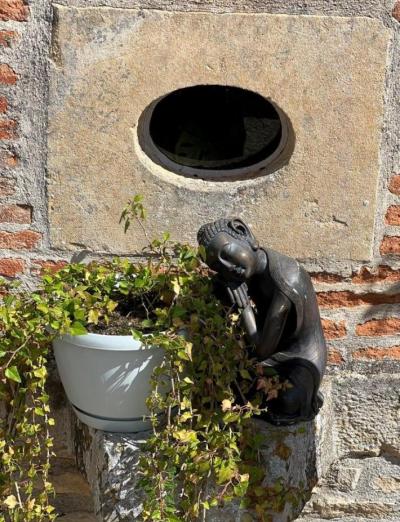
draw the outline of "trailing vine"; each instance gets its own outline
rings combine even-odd
[[[0,399],[6,408],[0,422],[0,522],[54,521],[56,514],[51,502],[53,488],[49,480],[49,473],[53,442],[49,432],[53,423],[46,391],[47,359],[53,337],[65,334],[79,335],[112,324],[117,313],[135,315],[135,325],[129,327],[129,332],[145,344],[163,347],[165,354],[164,363],[153,373],[151,394],[147,400],[153,432],[146,446],[146,452],[140,462],[141,484],[144,494],[142,519],[146,521],[189,521],[202,519],[208,509],[236,498],[246,502],[247,489],[261,483],[263,477],[257,465],[258,440],[252,429],[251,418],[260,412],[261,394],[275,396],[281,385],[274,377],[265,379],[246,345],[238,312],[215,297],[212,280],[202,264],[200,252],[188,246],[172,242],[168,233],[153,241],[146,247],[144,261],[134,263],[118,258],[107,262],[71,263],[56,273],[44,275],[37,292],[23,292],[14,284],[2,283],[3,298],[0,304]],[[135,219],[145,232],[143,224],[145,213],[140,196],[135,196],[124,209],[121,218],[126,230]],[[254,399],[251,404],[246,398],[251,388]]]
[[[163,365],[154,371],[152,382],[152,392],[147,402],[151,415],[153,433],[146,445],[146,451],[140,461],[141,483],[144,493],[142,518],[146,521],[188,521],[204,519],[208,509],[236,499],[241,500],[244,507],[250,503],[260,515],[268,503],[262,498],[263,505],[247,494],[249,489],[263,491],[262,484],[264,473],[260,470],[258,452],[261,441],[251,422],[252,417],[259,414],[263,397],[272,398],[285,386],[275,377],[266,378],[262,369],[251,356],[251,346],[246,345],[244,333],[236,310],[217,299],[210,274],[202,269],[201,257],[204,253],[179,244],[172,245],[173,256],[168,255],[168,236],[164,236],[164,242],[153,242],[149,248],[154,252],[157,248],[161,264],[168,276],[167,296],[162,300],[169,303],[168,309],[156,310],[156,314],[164,319],[160,333],[145,334],[134,331],[135,336],[145,344],[163,347],[166,355]],[[141,196],[135,196],[126,206],[121,217],[127,231],[133,218],[143,227],[144,214]],[[166,423],[159,421],[161,412],[167,412]],[[246,400],[251,389],[253,401]]]
[[[36,311],[40,304],[33,295],[25,294],[17,295],[15,286],[3,283],[1,289],[6,293],[0,306],[0,400],[4,406],[0,421],[0,489],[1,499],[0,522],[16,522],[54,520],[54,509],[48,500],[54,491],[48,477],[53,442],[48,428],[55,423],[50,415],[49,398],[45,388],[47,373],[46,366],[49,341],[42,315]]]

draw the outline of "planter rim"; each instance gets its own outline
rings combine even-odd
[[[136,340],[130,335],[114,335],[102,334],[86,333],[88,334],[74,336],[69,334],[62,335],[54,340],[57,342],[62,342],[64,341],[76,346],[97,350],[128,351],[153,350],[158,348],[154,346],[147,347],[138,340]]]

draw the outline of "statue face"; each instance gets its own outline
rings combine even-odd
[[[219,273],[227,280],[243,281],[251,277],[256,272],[258,258],[256,253],[246,241],[239,240],[234,238],[228,234],[221,232],[214,237],[206,251],[207,259],[207,263],[211,269]]]

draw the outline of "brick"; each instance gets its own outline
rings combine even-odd
[[[7,112],[8,108],[8,102],[5,96],[0,96],[0,113],[3,113]]]
[[[395,226],[400,225],[400,205],[393,205],[388,208],[385,219],[386,224]]]
[[[397,195],[400,195],[400,175],[396,175],[391,178],[389,186],[389,190],[393,193]]]
[[[23,231],[15,232],[10,232],[0,231],[0,248],[3,248],[12,250],[31,249],[35,247],[38,243],[42,237],[40,233],[34,231],[28,230]]]
[[[332,291],[330,292],[319,292],[317,296],[319,304],[322,308],[329,308],[350,307],[385,304],[393,304],[400,303],[400,294],[366,293],[360,294],[356,294],[350,291]]]
[[[387,254],[398,255],[400,254],[400,236],[385,236],[382,241],[380,249],[380,253],[383,255]]]
[[[394,7],[392,12],[392,16],[398,21],[400,21],[400,0],[397,0],[397,1]]]
[[[0,205],[0,223],[11,223],[22,224],[31,223],[32,213],[32,207],[25,205]]]
[[[0,275],[7,277],[14,277],[18,274],[23,272],[25,267],[24,261],[21,259],[14,259],[6,258],[4,259],[0,259]]]
[[[12,42],[16,38],[17,34],[15,31],[7,30],[0,30],[0,46],[6,47],[10,47]]]
[[[15,181],[9,178],[3,178],[1,179],[0,180],[0,197],[4,197],[12,195],[15,191]]]
[[[17,122],[14,120],[0,120],[0,140],[8,140],[15,139],[17,136]]]
[[[338,274],[322,272],[317,272],[319,273],[310,273],[310,277],[311,277],[313,282],[316,283],[336,283],[344,281],[345,279],[344,277]]]
[[[339,351],[340,350],[333,349],[329,349],[328,354],[328,364],[333,365],[339,365],[343,363],[344,359],[342,355]]]
[[[362,267],[357,274],[353,272],[352,283],[357,284],[367,284],[379,282],[379,283],[390,282],[396,282],[400,281],[400,270],[396,270],[386,265],[381,265],[375,268]]]
[[[35,274],[41,274],[47,271],[54,273],[66,266],[67,262],[62,260],[39,260],[37,259],[32,261],[33,265],[37,265],[31,270]]]
[[[0,84],[12,85],[16,83],[17,82],[18,76],[16,73],[9,65],[5,64],[0,64]]]
[[[12,168],[16,166],[18,164],[19,160],[19,159],[16,154],[15,155],[12,151],[6,150],[0,150],[0,167]]]
[[[400,318],[394,317],[390,317],[382,319],[373,319],[361,324],[356,325],[356,334],[360,336],[370,336],[374,337],[377,336],[398,335],[400,332]]]
[[[29,14],[29,9],[25,1],[21,0],[1,0],[0,5],[0,21],[8,21],[10,20],[15,21],[27,21]]]
[[[368,347],[358,350],[353,353],[353,358],[356,359],[381,360],[382,359],[393,359],[400,360],[400,346],[392,346],[390,347]]]
[[[345,337],[347,334],[346,325],[347,324],[343,321],[336,322],[328,319],[322,319],[322,325],[324,333],[326,339],[330,340]]]

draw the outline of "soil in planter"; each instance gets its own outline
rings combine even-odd
[[[157,319],[154,309],[165,307],[165,304],[159,299],[158,295],[152,294],[146,294],[140,297],[124,296],[113,296],[113,300],[119,303],[117,307],[110,315],[108,323],[105,322],[103,318],[100,318],[98,324],[89,324],[85,326],[88,332],[109,335],[131,335],[132,330],[138,330],[144,333],[151,333],[158,329],[154,324]]]

